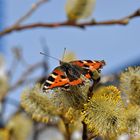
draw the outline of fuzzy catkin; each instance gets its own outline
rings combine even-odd
[[[121,113],[124,112],[124,106],[120,96],[120,92],[116,87],[112,86],[107,86],[109,87],[102,87],[94,93],[93,97],[91,98],[87,104],[85,104],[83,114],[82,112],[83,118],[83,119],[87,125],[87,126],[91,132],[92,131],[95,135],[100,135],[105,137],[108,136],[112,137],[118,135],[123,132],[123,131],[125,128],[125,113]]]
[[[81,111],[83,108],[84,103],[87,102],[88,98],[87,94],[89,90],[90,85],[90,81],[85,79],[85,81],[84,85],[78,86],[73,86],[68,89],[70,90],[67,90],[60,88],[49,90],[45,93],[42,92],[41,89],[40,85],[35,85],[33,88],[25,90],[22,94],[21,100],[21,104],[24,109],[32,116],[32,118],[38,121],[46,123],[55,118],[59,116],[63,116],[64,120],[68,122],[72,122],[80,118],[80,115]]]
[[[83,18],[87,18],[87,17],[91,16],[93,10],[95,6],[95,2],[97,1],[94,0],[67,0],[66,7],[66,11],[67,17],[69,21],[76,21]]]
[[[121,73],[120,80],[120,87],[122,92],[128,96],[128,98],[129,102],[135,104],[140,105],[140,66],[136,66],[138,67],[131,67],[127,68],[124,72]]]

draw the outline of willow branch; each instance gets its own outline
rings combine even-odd
[[[89,22],[79,23],[74,22],[70,22],[66,21],[67,22],[53,23],[34,23],[26,25],[22,25],[14,26],[7,28],[4,30],[0,32],[0,36],[3,36],[7,34],[11,33],[15,31],[20,31],[29,29],[38,28],[49,28],[64,27],[75,27],[84,28],[88,26],[94,26],[109,25],[125,25],[129,24],[129,22],[133,19],[137,17],[140,17],[140,9],[138,9],[138,10],[131,14],[127,16],[120,19],[115,20],[99,21],[100,22],[93,20]]]
[[[82,121],[83,127],[83,131],[82,140],[88,140],[87,131],[87,125],[83,122]]]
[[[31,66],[24,72],[23,73],[16,83],[11,86],[8,91],[11,91],[15,89],[26,82],[27,82],[27,78],[32,72],[33,74],[33,70],[34,71],[38,68],[43,66],[44,64],[44,62],[40,62],[38,63],[37,63]]]
[[[38,8],[40,6],[49,0],[38,0],[36,3],[32,4],[31,8],[27,11],[28,12],[24,14],[26,15],[24,15],[16,21],[16,23],[12,26],[15,27],[19,25],[30,16],[34,13],[32,12],[35,12]]]

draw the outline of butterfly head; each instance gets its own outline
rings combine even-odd
[[[106,62],[103,60],[100,61],[101,67],[101,68],[106,65]]]
[[[101,62],[103,66],[107,64],[106,63],[104,60],[101,60]]]
[[[93,67],[94,68],[99,72],[100,72],[104,65],[105,67],[106,64],[104,60],[100,60],[102,61],[92,61],[94,62]]]

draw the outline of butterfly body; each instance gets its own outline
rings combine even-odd
[[[84,83],[85,79],[86,78],[90,80],[99,80],[100,77],[97,77],[97,79],[94,75],[94,71],[98,71],[99,72],[101,68],[105,65],[105,63],[104,61],[100,61],[82,60],[75,60],[77,61],[66,62],[60,61],[60,66],[56,67],[53,71],[48,77],[43,86],[43,90],[44,92],[49,89],[52,89],[57,87],[61,87],[66,88],[70,86],[72,86],[79,85]],[[85,78],[82,78],[83,77]]]

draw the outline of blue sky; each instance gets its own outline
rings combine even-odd
[[[78,59],[83,59],[100,60],[104,59],[107,63],[105,67],[102,72],[104,73],[109,73],[114,69],[123,64],[134,59],[140,55],[140,18],[135,18],[137,19],[132,20],[129,25],[125,26],[103,26],[89,27],[84,30],[77,28],[70,27],[50,28],[43,28],[18,32],[15,32],[2,38],[5,40],[5,57],[9,65],[12,57],[11,54],[11,48],[14,46],[18,46],[23,48],[24,55],[26,60],[31,64],[41,61],[42,57],[39,53],[42,50],[41,45],[41,38],[45,38],[49,47],[50,55],[51,55],[60,59],[63,53],[63,49],[66,47],[68,51],[72,51],[76,54]],[[102,0],[97,0],[96,8],[92,16],[94,18],[98,21],[121,18],[128,15],[136,10],[140,7],[140,1],[136,0]],[[51,1],[42,6],[24,23],[45,22],[60,22],[66,20],[66,16],[65,12],[64,7],[66,0],[48,0]],[[10,26],[30,8],[31,4],[37,0],[4,0],[6,6],[4,10],[5,10],[5,26]],[[50,71],[59,64],[54,60],[48,58],[50,61]],[[16,95],[19,96],[19,92],[18,91]]]
[[[32,63],[43,57],[39,55],[41,48],[40,38],[45,38],[49,47],[51,55],[60,58],[63,52],[63,48],[66,46],[67,50],[74,51],[79,59],[103,59],[107,61],[106,72],[113,67],[120,65],[133,58],[140,55],[140,44],[139,40],[140,32],[140,17],[131,21],[131,23],[127,26],[109,26],[93,27],[89,27],[83,30],[77,28],[69,27],[65,27],[50,29],[51,28],[44,29],[40,29],[28,30],[20,32],[10,34],[4,37],[6,41],[6,48],[9,52],[10,47],[19,45],[23,47],[25,55],[27,60],[31,60],[31,64]],[[99,20],[116,19],[127,15],[131,13],[140,7],[140,1],[135,0],[131,1],[127,0],[118,0],[114,1],[110,0],[98,0],[96,4],[96,8],[93,14],[92,18]],[[66,19],[65,11],[64,6],[67,0],[61,0],[58,2],[53,0],[49,0],[51,1],[39,8],[25,23],[39,22],[54,22],[67,20]],[[6,0],[6,19],[5,19],[7,26],[12,24],[22,15],[29,9],[31,5],[36,0],[29,0],[31,1],[26,0],[22,1],[16,0]],[[53,60],[49,61],[53,61],[52,67],[58,63]]]
[[[51,29],[52,28],[28,30],[20,32],[10,34],[4,37],[6,41],[7,58],[9,59],[10,55],[10,48],[18,45],[23,47],[26,59],[30,61],[30,63],[34,63],[42,58],[39,54],[41,49],[41,45],[40,41],[42,37],[45,38],[49,47],[51,55],[60,58],[63,52],[63,48],[66,47],[70,51],[74,51],[79,59],[103,59],[107,61],[107,65],[104,71],[105,73],[109,71],[113,68],[118,66],[140,55],[140,42],[139,38],[140,34],[140,18],[132,20],[128,26],[107,26],[93,27],[89,27],[83,30],[77,28],[69,27],[63,27]],[[121,18],[133,12],[140,7],[140,1],[136,0],[131,1],[127,0],[98,0],[96,4],[96,8],[92,16],[92,17],[99,21],[104,20]],[[64,7],[67,0],[61,0],[57,1],[51,0],[49,2],[39,8],[25,23],[42,22],[60,22],[66,20],[66,16]],[[6,10],[6,16],[5,20],[6,22],[6,26],[13,24],[17,19],[27,11],[35,0],[26,0],[22,1],[16,0],[5,0],[6,7],[5,12]],[[51,68],[52,70],[59,63],[53,60],[50,60]]]
[[[3,7],[3,2],[4,1],[0,0],[0,23],[3,23],[4,16],[3,18],[4,15],[3,10],[4,12]],[[3,24],[0,24],[0,32],[2,30],[3,26]],[[0,46],[4,45],[3,44],[2,40],[1,42],[1,36],[0,39]],[[1,46],[0,49],[1,52],[3,50]]]

